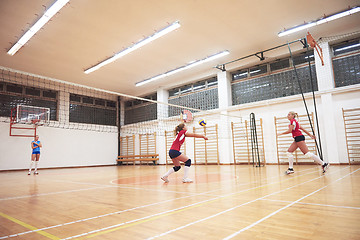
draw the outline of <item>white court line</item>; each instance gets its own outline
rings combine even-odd
[[[308,205],[320,206],[329,207],[339,208],[352,209],[360,210],[360,207],[345,206],[333,205],[324,204],[312,203],[301,202],[297,202],[297,204]],[[278,200],[268,199],[262,199],[260,200],[269,201],[278,202],[291,203],[291,201]]]
[[[101,215],[96,216],[88,218],[65,223],[51,226],[29,231],[19,233],[7,236],[0,237],[0,239],[3,239],[17,236],[35,232],[41,231],[54,228],[68,225],[76,223],[83,222],[90,220],[113,215],[122,213],[138,209],[156,205],[161,204],[172,201],[184,198],[192,197],[190,196],[184,196],[186,197],[181,197],[173,199],[163,201],[150,204],[146,205],[144,205],[128,209]],[[196,194],[199,195],[201,194]]]
[[[189,194],[189,192],[183,192],[167,190],[159,189],[154,189],[144,188],[128,186],[122,186],[114,184],[111,185],[99,184],[90,183],[80,182],[69,181],[55,180],[57,182],[63,182],[75,184],[89,185],[100,186],[109,187],[120,188],[136,190],[154,191],[155,192],[163,192],[180,193]]]
[[[99,232],[118,227],[124,225],[143,220],[151,218],[180,210],[201,204],[211,201],[213,201],[233,195],[237,194],[251,190],[260,188],[261,187],[270,185],[275,184],[273,183],[268,183],[268,184],[257,186],[247,189],[232,193],[213,198],[195,203],[181,207],[175,209],[169,210],[144,217],[132,220],[114,225],[95,230],[77,235],[69,237],[64,239],[65,240],[71,239]],[[305,175],[299,175],[302,176],[307,175],[319,171],[317,170],[309,173],[303,174]],[[337,172],[344,169],[348,168],[348,167],[335,171]],[[317,179],[322,177],[324,176],[322,176],[315,179],[309,181],[312,181]],[[297,186],[302,184],[297,184],[299,185],[294,185]],[[275,183],[279,183],[280,182],[275,182]],[[274,177],[278,177],[280,176],[276,176]]]
[[[202,193],[196,193],[192,195],[173,199],[163,201],[141,206],[136,207],[129,209],[119,211],[101,215],[88,218],[65,223],[51,226],[35,230],[28,231],[7,236],[0,237],[0,239],[3,239],[16,236],[35,232],[54,228],[72,224],[86,221],[99,218],[133,210],[143,208],[160,204],[167,202],[190,197],[202,195],[206,195],[211,192],[216,192],[214,191],[223,190],[220,188],[210,191],[209,191]],[[281,177],[281,176],[278,175],[268,178],[261,179],[257,181],[251,183],[247,183],[237,184],[237,186],[239,186],[251,184],[255,184],[263,181]],[[90,185],[112,187],[119,187],[117,186],[109,185],[105,185],[90,183],[84,183],[68,181],[59,181],[62,182],[66,182]],[[229,194],[228,195],[232,195],[235,194],[250,190],[256,188],[258,188],[258,186],[252,188]],[[304,176],[318,171],[319,170],[315,170],[299,176]],[[302,172],[310,170],[313,168],[309,168],[298,172]],[[265,186],[273,184],[274,183],[268,183],[270,184],[263,185]],[[139,189],[144,190],[141,188],[136,188],[134,189]],[[134,221],[138,221],[142,219],[138,219]],[[221,198],[221,195],[218,197],[217,198]],[[86,234],[89,234],[93,232],[90,232]],[[178,194],[179,192],[174,191]],[[94,188],[89,188],[92,189],[96,189]],[[54,181],[58,181],[60,180],[56,180]],[[227,195],[223,195],[223,196],[227,196]],[[188,192],[185,193],[189,194]],[[149,216],[152,217],[154,216]]]
[[[254,202],[273,195],[280,193],[298,186],[308,183],[321,178],[325,176],[326,175],[321,175],[323,176],[317,177],[315,178],[293,186],[264,196],[236,206],[223,211],[205,218],[198,220],[182,226],[168,231],[152,237],[146,239],[148,240],[153,239],[164,236],[168,234],[182,229],[195,224],[215,217],[233,210],[242,206],[247,205]],[[330,174],[326,174],[329,175],[330,175],[350,167],[346,167],[339,170]]]
[[[322,187],[317,190],[312,192],[312,193],[305,195],[307,196],[302,197],[295,201],[285,206],[270,214],[250,225],[232,234],[225,238],[223,239],[226,240],[230,239],[236,236],[242,232],[247,230],[269,218],[283,210],[293,205],[310,196],[322,190],[330,185],[343,179],[360,170],[360,168],[358,168],[358,169],[334,181],[329,183],[329,184]]]
[[[84,191],[96,189],[103,188],[113,188],[116,186],[108,186],[106,187],[98,187],[88,188],[72,190],[61,191],[57,192],[45,193],[36,194],[13,197],[0,198],[0,201],[9,200],[25,198],[41,196],[44,196],[58,194],[67,193],[71,192]]]

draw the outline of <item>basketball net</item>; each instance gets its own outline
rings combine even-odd
[[[311,46],[310,47],[315,49],[317,53],[321,60],[322,66],[324,66],[323,54],[322,49],[315,40],[309,32],[307,32],[306,39],[307,43]]]
[[[38,126],[40,121],[40,119],[32,119],[31,121],[33,125]]]
[[[187,122],[191,122],[193,119],[192,113],[188,110],[182,110],[181,113],[181,120],[186,123]]]

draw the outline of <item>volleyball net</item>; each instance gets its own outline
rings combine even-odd
[[[167,102],[158,101],[156,92],[147,96],[140,97],[84,86],[63,81],[29,74],[6,68],[0,68],[0,101],[2,105],[0,111],[0,122],[27,124],[34,124],[34,117],[37,111],[46,111],[46,121],[41,122],[42,127],[47,127],[117,133],[120,128],[121,135],[141,134],[155,132],[161,135],[166,131],[173,130],[175,126],[185,120],[190,127],[199,126],[196,122],[205,117],[209,126],[218,122],[228,120],[230,127],[230,120],[242,121],[238,112],[225,112],[218,108],[217,85],[204,82],[204,89],[195,93],[191,90],[189,95],[181,95],[174,94],[166,98]],[[13,110],[23,110],[20,114],[10,117]],[[193,119],[184,119],[191,115]]]

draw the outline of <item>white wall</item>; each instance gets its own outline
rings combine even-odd
[[[205,112],[204,115],[194,114],[194,122],[186,124],[191,132],[193,127],[199,127],[197,122],[201,118],[205,118],[208,126],[219,125],[219,156],[221,164],[228,164],[233,162],[233,157],[231,131],[230,121],[237,122],[248,120],[251,112],[255,113],[256,119],[262,118],[263,122],[264,144],[266,163],[277,163],[277,152],[274,117],[286,117],[289,111],[294,111],[301,115],[305,115],[306,113],[301,95],[295,95],[286,97],[233,106],[229,106],[226,111],[217,109]],[[342,108],[347,109],[356,108],[360,107],[360,84],[320,91],[316,92],[316,99],[320,132],[324,156],[324,160],[333,163],[348,163],[348,158],[346,148],[344,124],[342,114]],[[140,128],[146,129],[150,132],[157,131],[157,150],[159,154],[159,164],[165,164],[165,159],[168,149],[165,148],[165,137],[161,132],[167,130],[173,130],[176,125],[180,123],[180,117],[166,121],[159,125],[158,120],[134,124]],[[192,159],[194,158],[193,138],[186,138],[186,155]],[[314,107],[311,93],[306,93],[305,96],[308,107],[310,113],[314,111]],[[126,130],[131,127],[127,125],[121,129],[128,134],[130,130]],[[336,125],[330,129],[327,128],[328,122],[332,122]],[[133,133],[137,138],[136,129],[132,126]],[[317,135],[316,124],[315,127],[315,134]],[[138,149],[138,142],[134,147]],[[311,128],[307,130],[311,133]],[[220,115],[227,114],[228,116]],[[291,138],[291,133],[288,137]]]
[[[316,92],[316,99],[319,122],[320,133],[322,146],[325,161],[332,163],[348,163],[348,159],[346,147],[344,121],[342,115],[342,108],[347,109],[356,108],[360,107],[360,84],[334,89],[330,91]],[[306,114],[303,102],[300,95],[293,96],[247,104],[241,106],[236,108],[244,119],[249,119],[249,113],[254,112],[257,119],[263,119],[265,153],[266,163],[277,163],[277,154],[274,117],[286,117],[289,111],[294,111],[302,115]],[[314,110],[314,106],[309,94],[305,94],[310,114]],[[334,128],[328,129],[326,124],[331,120],[336,123]],[[330,95],[332,100],[331,103],[322,101],[330,98],[322,98],[326,95]],[[327,104],[332,104],[330,110]],[[311,128],[307,130],[311,133]],[[333,155],[335,149],[336,155]],[[317,136],[317,129],[315,133]]]
[[[72,166],[112,165],[116,163],[117,149],[117,133],[112,133],[78,130],[74,130],[46,127],[39,126],[38,133],[43,146],[41,153],[39,168],[67,167]],[[0,170],[28,169],[31,157],[31,149],[30,144],[33,139],[28,137],[9,137],[9,123],[0,122],[0,139],[2,143],[0,146]]]
[[[44,168],[82,166],[107,165],[111,165],[116,164],[117,150],[117,126],[104,126],[92,124],[85,124],[69,122],[69,99],[70,93],[74,93],[108,100],[117,101],[117,96],[103,91],[93,89],[89,87],[68,83],[60,80],[49,78],[2,67],[0,66],[2,77],[7,82],[53,90],[58,91],[58,121],[50,121],[50,127],[43,126],[38,127],[38,134],[43,145],[41,152],[39,168]],[[0,170],[25,169],[29,167],[31,156],[31,149],[30,144],[33,139],[28,137],[9,137],[9,117],[0,117],[0,157]],[[16,73],[17,78],[8,78],[6,71]],[[29,130],[26,132],[22,131],[22,133],[31,134],[35,134]],[[74,130],[76,129],[88,129],[86,130]]]

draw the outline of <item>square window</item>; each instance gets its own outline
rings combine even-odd
[[[249,71],[250,76],[254,76],[266,73],[267,71],[267,65],[261,65],[263,66],[258,66],[251,68],[250,69],[250,73]]]
[[[8,92],[17,93],[21,94],[22,92],[22,88],[23,90],[22,86],[13,84],[9,84],[7,85],[6,86],[6,91]]]
[[[232,74],[232,78],[233,82],[235,80],[243,79],[248,77],[248,69],[244,70],[241,70],[236,72]]]
[[[105,106],[105,100],[101,99],[95,99],[95,105],[101,106]]]
[[[106,105],[107,107],[116,108],[116,102],[114,101],[106,101]]]
[[[70,101],[77,102],[81,102],[81,97],[78,95],[74,94],[70,94]]]
[[[94,99],[90,97],[83,96],[82,99],[84,104],[85,103],[90,104],[94,104]]]
[[[43,90],[43,97],[55,99],[57,98],[57,92],[55,91],[47,90]]]
[[[36,96],[40,96],[40,90],[35,88],[25,88],[25,94],[27,95]]]

